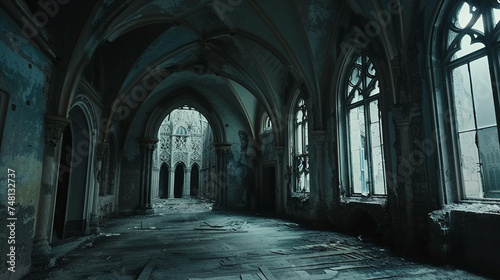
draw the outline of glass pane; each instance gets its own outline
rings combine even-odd
[[[364,108],[361,106],[348,111],[349,125],[349,132],[348,130],[350,148],[349,146],[350,173],[352,191],[355,193],[361,193],[366,192],[366,181],[368,168],[367,165],[367,159],[365,154],[365,150],[366,143],[365,138],[366,131],[364,117]]]
[[[347,100],[349,100],[348,104],[352,104],[357,102],[363,99],[362,93],[361,92],[363,88],[362,80],[361,75],[361,66],[358,66],[353,69],[349,79],[348,85]]]
[[[303,139],[302,130],[302,125],[297,125],[296,130],[296,143],[297,155],[301,155],[303,152],[302,148],[303,146],[303,142],[302,144]]]
[[[452,70],[452,74],[454,94],[455,112],[457,127],[458,132],[475,129],[473,105],[471,91],[468,67],[467,65],[463,65],[459,67]]]
[[[474,29],[472,30],[478,31],[482,34],[484,34],[484,26],[483,17],[482,15],[480,16],[479,17],[476,22],[472,28]]]
[[[492,191],[500,191],[500,149],[497,126],[478,131],[478,138],[480,154],[481,164],[482,162],[481,169],[483,173],[483,178],[484,182],[485,192]]]
[[[308,154],[308,124],[306,121],[304,124],[303,136],[304,138],[304,144],[303,149],[304,147],[304,153]]]
[[[378,80],[376,81],[375,82],[374,88],[370,91],[369,96],[371,97],[376,95],[380,93],[379,85],[379,81]]]
[[[466,198],[482,198],[482,187],[479,164],[479,158],[478,151],[476,143],[476,131],[464,133],[459,134],[460,156],[460,161],[462,172],[462,176],[465,195]]]
[[[464,35],[460,43],[460,50],[456,52],[456,56],[453,58],[459,58],[472,53],[483,48],[484,48],[484,44],[480,43],[472,43],[471,35]]]
[[[370,117],[371,147],[373,182],[373,188],[374,194],[386,194],[385,185],[385,173],[383,153],[382,128],[378,105],[378,101],[377,100],[370,103]]]
[[[493,22],[494,26],[497,26],[498,22],[499,24],[500,18],[500,9],[493,9]]]
[[[496,125],[495,109],[491,81],[490,79],[489,64],[486,56],[470,63],[470,68],[472,81],[472,85],[475,105],[477,125],[478,128],[482,128],[494,125]]]
[[[357,89],[355,89],[351,94],[349,98],[351,98],[350,102],[347,104],[353,104],[359,101],[363,100],[363,96],[361,92]]]
[[[297,113],[296,118],[296,123],[298,124],[302,122],[303,118],[303,113],[300,109]]]
[[[460,29],[463,29],[471,22],[472,18],[472,12],[471,7],[468,3],[464,2],[462,6],[458,10],[455,26]]]

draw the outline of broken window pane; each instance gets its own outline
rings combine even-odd
[[[477,145],[476,144],[476,132],[472,131],[459,134],[460,148],[460,153],[461,165],[465,196],[467,198],[482,198],[482,186],[480,170],[480,165]]]

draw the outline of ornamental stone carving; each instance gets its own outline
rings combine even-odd
[[[215,149],[218,154],[228,154],[230,152],[230,148],[232,144],[227,142],[215,142],[214,145]]]
[[[156,138],[143,138],[139,140],[141,147],[141,149],[144,149],[151,152],[155,150],[157,146],[157,144],[159,140]]]
[[[64,130],[70,122],[68,119],[56,116],[47,115],[46,117],[45,115],[45,142],[52,147],[56,147],[59,142],[61,138],[61,136]]]

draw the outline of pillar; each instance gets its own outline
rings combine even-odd
[[[324,211],[326,194],[325,193],[325,176],[324,178],[325,173],[324,154],[325,154],[324,147],[326,135],[326,131],[313,131],[311,132],[316,148],[316,156],[317,160],[316,162],[317,166],[316,170],[317,170],[318,182],[317,186],[318,196],[318,203],[320,207],[318,207],[318,211]],[[317,214],[322,214],[321,212]]]
[[[36,221],[35,232],[33,241],[32,262],[32,266],[34,270],[42,270],[50,266],[50,260],[51,248],[49,244],[48,237],[51,230],[50,228],[53,212],[58,170],[59,168],[60,156],[57,150],[63,131],[70,122],[68,119],[56,116],[51,116],[47,115],[45,118],[45,142],[41,184]]]
[[[168,188],[169,192],[169,199],[174,199],[175,197],[174,189],[175,179],[175,167],[171,166],[168,168],[170,169],[169,184]]]
[[[280,174],[286,174],[286,171],[284,161],[284,154],[285,148],[282,146],[275,146],[276,164],[276,196],[278,200],[277,203],[277,213],[285,213],[287,197],[287,178]]]
[[[153,169],[152,181],[151,192],[152,197],[156,198],[159,197],[159,182],[160,170],[159,168],[155,166]]]
[[[215,206],[227,206],[227,155],[229,154],[230,150],[231,143],[225,142],[215,142],[214,145],[216,152],[217,159],[215,179],[214,186],[215,190]]]
[[[141,149],[141,162],[140,185],[140,198],[139,205],[137,209],[139,214],[144,214],[152,212],[151,199],[152,170],[153,160],[153,153],[156,148],[157,144],[159,140],[155,138],[140,138],[139,141]]]
[[[96,150],[97,166],[98,174],[97,178],[98,182],[94,185],[95,187],[93,197],[93,205],[91,214],[90,219],[90,225],[89,225],[91,233],[97,233],[99,229],[99,220],[98,218],[100,189],[105,186],[106,182],[105,177],[106,179],[106,174],[107,170],[102,164],[108,154],[109,147],[109,143],[102,142],[97,145]]]
[[[121,150],[118,152],[116,164],[116,179],[118,180],[115,180],[115,194],[114,192],[115,198],[115,202],[113,212],[115,212],[118,208],[119,203],[120,187],[121,173],[121,169],[122,159],[124,158],[125,154],[125,152]]]
[[[396,188],[395,191],[397,201],[396,204],[399,209],[393,209],[393,211],[398,211],[404,213],[402,217],[397,217],[400,219],[401,225],[396,225],[396,227],[402,227],[407,230],[404,233],[406,237],[404,241],[404,251],[411,251],[415,243],[416,226],[415,213],[415,201],[412,178],[413,170],[414,166],[410,164],[404,164],[412,162],[411,156],[412,152],[411,144],[413,140],[411,141],[410,130],[411,121],[415,114],[415,108],[399,107],[394,109],[394,120],[399,132],[399,158],[400,160],[397,165],[397,176],[391,176],[390,180],[396,179],[392,186]],[[405,179],[401,180],[398,180],[400,177]]]
[[[190,191],[191,173],[191,167],[186,167],[184,175],[184,185],[183,198],[190,198]]]

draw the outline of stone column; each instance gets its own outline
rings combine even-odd
[[[183,198],[190,198],[190,191],[191,173],[191,167],[186,167],[186,169],[184,175],[185,176],[184,181],[184,187]]]
[[[151,201],[151,191],[152,175],[153,153],[156,148],[157,144],[159,140],[155,138],[140,138],[139,141],[142,153],[141,156],[141,162],[140,185],[140,199],[137,213],[144,214],[152,212]]]
[[[277,205],[277,213],[284,213],[286,208],[286,204],[287,188],[286,186],[287,182],[287,178],[281,174],[286,174],[285,166],[284,161],[284,154],[285,148],[282,146],[275,146],[276,164],[276,197],[278,198]]]
[[[318,189],[317,187],[318,195],[318,204],[321,208],[326,207],[325,202],[325,180],[324,173],[324,147],[326,135],[326,131],[311,131],[312,137],[315,143],[317,160],[316,159],[318,178]],[[325,209],[317,209],[320,211]]]
[[[231,143],[225,142],[215,142],[214,145],[216,151],[217,157],[216,174],[214,187],[215,189],[215,206],[227,206],[227,155],[229,154],[230,150]]]
[[[393,183],[388,186],[390,187],[395,187],[394,193],[396,194],[396,202],[398,209],[393,209],[393,211],[400,211],[404,213],[404,216],[400,218],[401,225],[395,225],[405,228],[406,240],[404,241],[405,251],[411,251],[411,248],[415,243],[416,226],[415,211],[414,184],[413,184],[411,175],[414,171],[414,166],[411,165],[412,148],[411,145],[413,142],[410,135],[410,128],[411,122],[416,113],[413,107],[399,107],[394,109],[394,117],[395,123],[399,132],[399,148],[399,155],[396,176],[389,176]]]
[[[160,169],[156,167],[153,167],[152,184],[151,189],[152,187],[151,194],[154,199],[155,198],[159,197],[159,183]]]
[[[90,219],[90,233],[97,233],[99,230],[99,221],[98,217],[99,207],[99,201],[100,191],[101,187],[105,187],[106,181],[105,179],[106,175],[106,168],[102,164],[108,154],[109,147],[109,143],[101,142],[96,147],[97,168],[98,172],[97,177],[97,184],[94,184],[93,205],[91,214]]]
[[[125,152],[120,150],[121,151],[118,151],[116,166],[116,171],[115,190],[115,194],[114,192],[115,198],[115,202],[113,212],[115,212],[118,208],[119,203],[120,187],[121,173],[121,169],[122,159],[124,158],[125,154]]]
[[[205,178],[205,170],[200,168],[199,171],[198,188],[198,198],[200,199],[204,199],[204,186],[203,182],[207,180],[203,179]]]
[[[175,185],[175,168],[172,166],[170,166],[169,169],[170,169],[169,184],[168,189],[169,191],[169,195],[168,199],[174,199],[175,197],[174,189]]]
[[[31,261],[33,270],[42,270],[50,266],[51,256],[51,248],[48,241],[48,236],[50,232],[51,219],[53,214],[54,200],[60,159],[58,155],[57,150],[63,131],[70,122],[68,119],[56,116],[47,115],[45,118],[45,143],[41,185],[38,204],[38,211],[36,219],[36,224],[33,245],[32,257]]]

